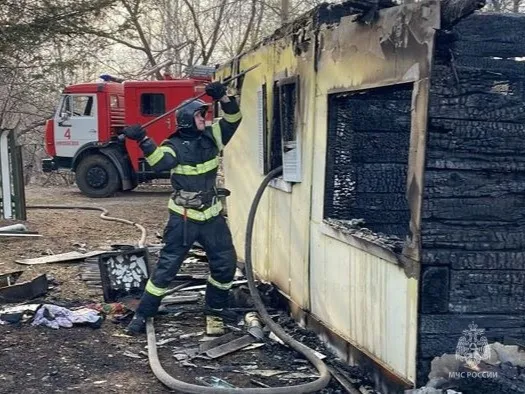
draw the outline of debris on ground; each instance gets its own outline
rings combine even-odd
[[[161,304],[162,305],[178,304],[195,302],[199,300],[202,294],[198,293],[193,293],[191,294],[177,295],[167,296],[162,299]]]
[[[0,288],[10,286],[14,284],[23,273],[25,271],[11,271],[13,272],[9,272],[2,274],[0,274]]]
[[[95,303],[86,305],[86,307],[97,311],[102,313],[107,316],[125,316],[131,312],[124,304],[116,302],[117,303]]]
[[[19,324],[24,323],[30,320],[34,315],[36,311],[40,306],[40,304],[24,304],[26,305],[12,306],[8,306],[0,307],[0,324]]]
[[[250,312],[245,315],[244,320],[245,326],[246,324],[247,332],[255,338],[260,340],[264,339],[264,335],[262,327],[262,323],[257,313],[255,312]]]
[[[211,387],[224,388],[237,388],[222,379],[212,376],[210,377],[200,377],[196,378],[196,381],[203,384],[203,385]]]
[[[137,248],[104,253],[98,257],[98,263],[102,287],[105,301],[110,302],[118,301],[122,298],[130,296],[140,296],[144,290],[150,274],[148,251],[144,248]]]
[[[525,351],[522,347],[515,345],[506,345],[496,342],[484,345],[483,349],[479,349],[484,354],[472,353],[472,357],[460,357],[456,354],[444,354],[440,357],[436,357],[432,360],[429,380],[425,386],[415,390],[407,391],[407,393],[414,394],[433,393],[431,394],[466,393],[476,392],[482,394],[487,394],[508,392],[517,393],[525,393]],[[478,384],[483,378],[483,385]]]
[[[95,251],[83,253],[77,251],[68,252],[59,254],[51,254],[47,256],[43,257],[34,258],[28,259],[23,259],[15,260],[16,263],[24,265],[31,265],[44,264],[78,262],[86,259],[87,258],[99,255],[106,252],[104,251]]]
[[[251,335],[246,335],[235,339],[230,342],[226,343],[210,349],[206,351],[205,355],[212,359],[218,358],[241,349],[251,344],[257,340]]]
[[[126,350],[123,354],[124,356],[136,359],[142,359],[143,357],[138,354],[134,353],[130,351]]]
[[[87,308],[82,308],[74,310],[70,310],[66,308],[54,305],[44,304],[37,310],[33,319],[32,325],[37,326],[41,325],[55,329],[59,329],[60,327],[69,328],[76,324],[84,324],[94,328],[99,328],[102,323],[102,318],[97,311]]]
[[[59,264],[36,264],[20,275],[17,283],[25,280],[24,275],[45,275],[48,281],[46,293],[21,305],[0,303],[0,318],[13,316],[18,323],[0,323],[0,365],[13,367],[0,370],[0,384],[5,392],[53,392],[57,389],[82,393],[103,392],[127,393],[131,392],[166,393],[166,387],[154,377],[149,368],[146,337],[133,337],[126,335],[124,329],[131,319],[138,300],[135,295],[109,302],[104,297],[98,254],[85,259],[83,263],[67,261]],[[315,380],[319,373],[301,354],[268,338],[270,331],[262,326],[263,339],[251,325],[226,326],[227,336],[224,344],[249,335],[251,344],[216,358],[209,357],[206,352],[223,344],[205,334],[204,302],[203,289],[209,274],[207,258],[201,246],[194,245],[171,287],[173,297],[199,295],[196,301],[163,305],[155,321],[158,357],[167,373],[189,383],[206,384],[196,378],[204,378],[208,384],[229,384],[237,388],[289,386]],[[46,211],[30,211],[31,227],[45,234],[44,239],[8,240],[9,246],[0,250],[0,263],[5,272],[15,272],[20,266],[14,261],[43,257],[45,252],[55,256],[71,251],[72,244],[81,253],[92,251],[128,252],[135,248],[136,230],[131,226],[107,224],[91,212],[55,212],[52,224]],[[362,371],[333,356],[314,333],[300,327],[290,316],[286,303],[272,283],[257,283],[257,288],[272,318],[295,339],[326,356],[325,363],[332,368],[338,367],[358,387],[368,387],[372,382]],[[128,217],[132,209],[135,221],[143,224],[150,230],[146,245],[150,260],[153,264],[162,246],[155,237],[155,231],[164,227],[166,217],[161,215],[171,191],[148,193],[141,186],[130,195],[125,194],[103,203],[115,217]],[[100,317],[100,327],[94,330],[87,324],[74,324],[69,328],[52,329],[32,323],[37,312],[44,305],[52,305],[72,311],[87,308]],[[28,188],[28,200],[31,204],[50,205],[65,197],[70,204],[84,205],[87,200],[74,189],[65,188],[32,190]],[[256,311],[241,266],[236,275],[229,302],[231,308],[245,318]],[[343,393],[345,389],[335,378],[321,393]],[[9,277],[10,286],[16,274]],[[194,285],[202,287],[191,290]]]
[[[0,302],[9,303],[27,301],[41,296],[47,293],[48,289],[48,280],[46,274],[42,274],[31,280],[23,282],[18,282],[20,271],[16,271],[0,275]]]
[[[145,271],[149,276],[149,265],[148,260],[155,259],[163,245],[151,245],[147,246],[147,252],[143,249],[137,249],[131,245],[113,244],[113,248],[112,255],[90,258],[86,258],[84,263],[80,267],[81,271],[80,276],[90,288],[103,290],[103,276],[118,275],[113,281],[123,281],[123,276],[127,274],[136,280],[141,278]],[[203,250],[197,247],[195,247],[189,250],[188,256],[184,261],[178,274],[175,280],[181,280],[186,279],[194,281],[194,284],[202,285],[208,276],[207,260]],[[114,257],[120,254],[124,261],[117,261],[119,268],[115,267]],[[137,263],[131,268],[133,262]],[[102,259],[102,270],[100,268]],[[131,260],[134,255],[135,259]],[[110,274],[107,273],[109,268]],[[102,290],[99,294],[103,294]],[[108,264],[112,266],[107,267]]]
[[[25,225],[21,223],[17,223],[10,225],[4,226],[0,226],[0,237],[42,237],[42,235],[37,233],[33,231],[29,231]]]

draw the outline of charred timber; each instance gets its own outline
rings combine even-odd
[[[486,0],[441,0],[441,29],[449,29],[452,27],[462,19],[470,15],[479,9],[483,8],[486,4]]]
[[[421,258],[419,339],[418,344],[418,385],[427,383],[431,359],[444,353],[454,353],[461,333],[473,321],[484,329],[489,342],[502,341],[506,337],[525,339],[525,212],[523,193],[525,189],[525,160],[522,153],[525,147],[525,62],[517,61],[525,54],[525,16],[479,13],[455,21],[449,32],[438,34],[432,72],[429,102],[424,193],[421,228],[422,253]],[[449,27],[454,19],[471,11],[473,2],[470,7],[459,8],[457,12],[444,6],[445,26]]]

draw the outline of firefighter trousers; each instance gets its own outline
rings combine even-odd
[[[189,250],[196,240],[203,246],[208,258],[210,273],[207,284],[205,300],[207,306],[216,309],[228,307],[228,295],[236,269],[236,253],[233,245],[231,233],[224,217],[220,215],[204,222],[196,222],[188,219],[186,225],[186,242],[184,242],[184,218],[178,214],[172,212],[165,229],[163,238],[165,245],[161,251],[157,266],[149,280],[136,312],[145,317],[152,317],[157,313],[161,300],[169,285],[175,278]]]

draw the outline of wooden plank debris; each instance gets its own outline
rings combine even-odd
[[[102,254],[108,251],[95,251],[84,253],[75,251],[47,256],[29,259],[19,260],[15,260],[16,263],[24,265],[34,265],[54,263],[69,262],[78,260],[82,260],[87,258]]]
[[[348,378],[343,374],[341,370],[337,370],[329,366],[328,365],[328,370],[332,375],[341,385],[346,391],[347,393],[354,394],[361,394],[359,390],[355,388]]]
[[[207,356],[213,359],[218,358],[241,349],[251,344],[257,340],[251,335],[245,335],[232,341],[216,347],[206,351]]]
[[[229,333],[221,336],[201,344],[199,348],[199,352],[203,353],[210,349],[214,348],[218,346],[229,342],[235,339],[236,337],[235,333],[231,332]]]
[[[162,299],[161,303],[162,305],[173,304],[190,303],[197,302],[201,297],[202,296],[198,293],[194,293],[196,294],[175,295],[167,296]]]
[[[184,288],[180,290],[182,292],[194,290],[201,290],[206,289],[207,285],[208,284],[204,284],[204,285],[191,286]],[[232,286],[234,286],[247,283],[247,280],[236,280],[238,281],[233,281]]]

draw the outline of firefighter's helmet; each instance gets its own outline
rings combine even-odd
[[[176,111],[176,115],[177,125],[178,128],[191,128],[195,126],[194,119],[194,114],[200,111],[204,117],[208,110],[209,105],[203,101],[198,99],[188,104],[185,104],[192,100],[186,100],[182,103],[182,107]]]

